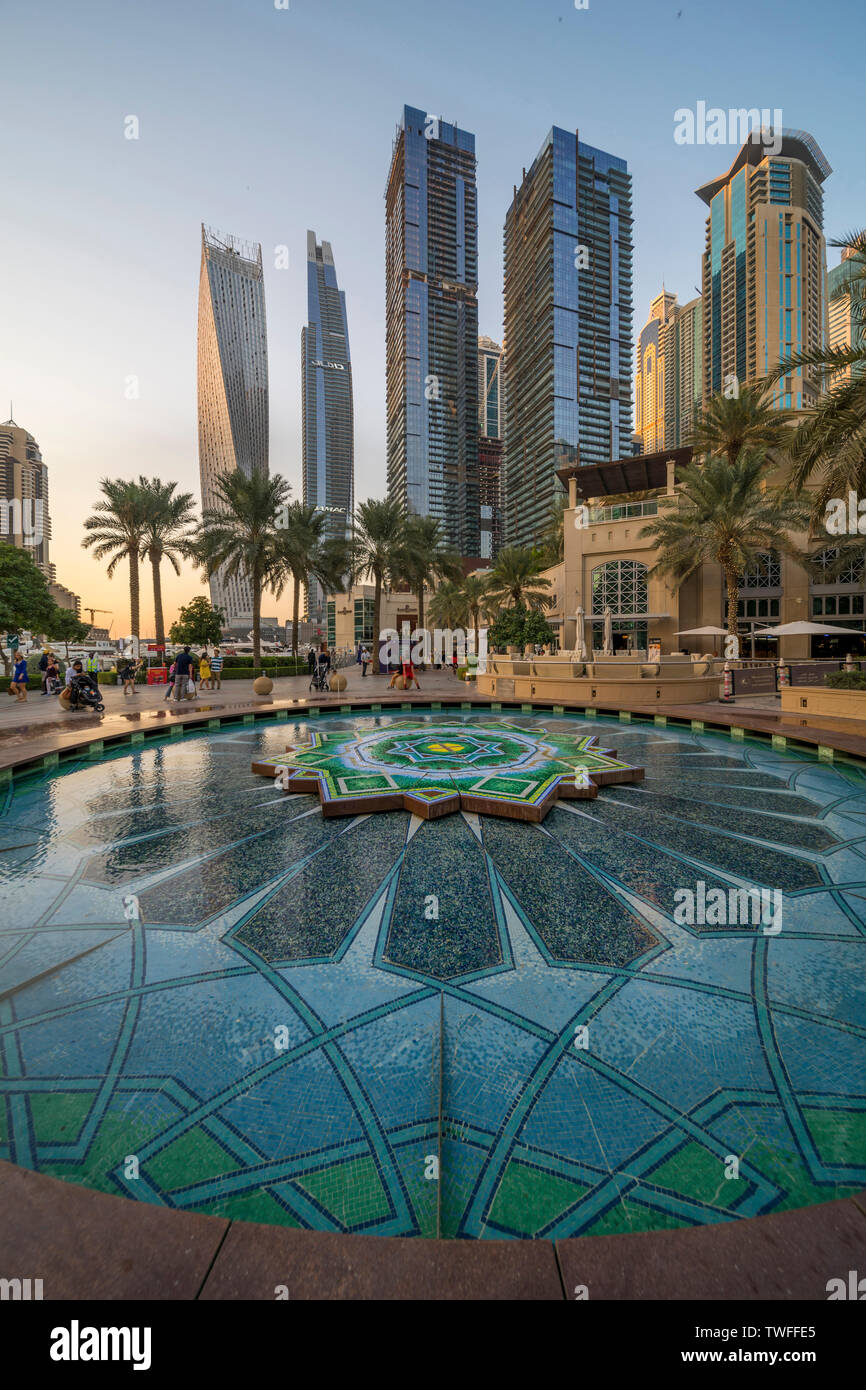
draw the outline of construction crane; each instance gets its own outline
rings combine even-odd
[[[103,610],[93,607],[83,606],[83,611],[89,614],[91,627],[94,627],[94,615],[97,611],[102,614],[108,613],[107,614],[112,615],[112,610]]]

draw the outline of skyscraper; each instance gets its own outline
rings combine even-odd
[[[671,319],[676,296],[663,290],[651,303],[650,317],[638,337],[635,383],[635,409],[634,428],[641,441],[643,454],[654,453],[665,446],[665,373],[667,338],[666,329]]]
[[[303,503],[327,512],[331,535],[349,536],[354,507],[353,409],[352,373],[344,292],[338,286],[331,243],[317,243],[314,231],[307,231],[307,283],[308,323],[302,330],[303,459]],[[314,582],[307,597],[308,617],[321,626],[326,620],[326,598],[321,586]]]
[[[502,438],[504,431],[503,391],[502,349],[493,339],[482,335],[478,340],[478,415],[480,435],[489,438]]]
[[[640,442],[641,452],[647,454],[667,448],[679,448],[688,441],[702,400],[702,304],[700,296],[680,306],[675,295],[664,291],[651,302],[650,317],[639,335],[635,384],[635,433]]]
[[[239,469],[250,477],[254,470],[268,471],[269,426],[267,337],[261,245],[222,235],[203,225],[198,318],[198,420],[200,476],[203,509],[217,505],[215,486],[218,476]],[[241,576],[229,579],[220,571],[209,581],[212,603],[223,610],[227,621],[252,612],[251,584]]]
[[[495,341],[485,335],[478,339],[478,414],[479,428],[478,451],[480,524],[480,545],[479,554],[482,561],[492,562],[502,544],[502,477],[504,457],[504,431],[503,350]]]
[[[49,559],[49,542],[51,534],[48,495],[48,471],[34,436],[22,428],[11,418],[0,426],[0,540],[27,551],[45,577],[52,581],[55,577],[54,568]]]
[[[866,335],[863,318],[865,304],[855,295],[838,293],[860,269],[856,261],[851,259],[855,253],[843,247],[841,262],[830,269],[828,274],[829,294],[829,344],[831,348],[852,348],[862,349]],[[834,386],[850,381],[853,369],[849,366],[833,373],[829,383]],[[858,367],[853,370],[859,373],[863,370]]]
[[[388,492],[409,512],[440,518],[448,542],[465,557],[479,556],[478,431],[477,406],[477,219],[474,135],[421,110],[406,105],[395,139],[386,193],[386,377]]]
[[[0,425],[0,540],[26,551],[48,581],[49,595],[62,608],[68,608],[80,615],[80,597],[57,581],[56,568],[49,555],[49,544],[52,532],[49,505],[48,470],[35,437],[18,425],[12,417],[10,405],[10,419]]]
[[[747,138],[727,173],[698,188],[697,194],[710,209],[706,224],[706,244],[703,263],[704,400],[737,383],[746,384],[769,373],[780,361],[799,351],[821,350],[827,335],[826,251],[823,229],[823,184],[832,170],[816,141],[806,131],[782,129],[779,155]],[[820,371],[795,367],[774,389],[774,403],[781,408],[805,408],[815,403],[821,388]]]
[[[515,194],[505,222],[505,369],[506,435],[505,538],[507,544],[530,545],[547,530],[557,489],[556,469],[606,462],[631,449],[632,295],[632,241],[631,178],[624,160],[581,142],[577,133],[553,127]]]

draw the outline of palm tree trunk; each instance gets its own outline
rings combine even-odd
[[[292,651],[294,659],[297,660],[298,646],[299,606],[299,597],[300,583],[296,574],[294,577],[294,588],[292,622]]]
[[[130,549],[128,553],[130,572],[130,623],[132,635],[136,638],[140,638],[140,594],[138,549]]]
[[[727,616],[728,636],[736,636],[738,627],[738,615],[739,591],[738,582],[739,576],[736,570],[725,567],[725,573],[728,595]]]
[[[382,583],[379,571],[374,571],[374,641],[372,657],[372,675],[380,674],[379,654],[380,648],[380,625],[381,591]]]
[[[253,664],[256,669],[261,667],[261,646],[260,631],[261,609],[261,592],[262,588],[261,579],[258,569],[254,567],[252,577],[253,624]]]
[[[164,616],[161,590],[160,557],[157,553],[151,552],[150,556],[153,576],[154,617],[156,634],[155,640],[157,647],[164,647],[165,643]]]
[[[423,633],[424,625],[424,585],[422,581],[417,594],[418,606],[418,612],[417,629]],[[422,669],[426,669],[426,664],[423,659],[423,655],[426,650],[426,641],[422,649],[422,660],[420,664]],[[422,642],[424,641],[422,635]]]

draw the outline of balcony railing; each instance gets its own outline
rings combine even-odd
[[[635,518],[654,516],[658,515],[658,500],[649,500],[634,503],[613,505],[605,507],[594,507],[588,509],[588,524],[598,524]]]

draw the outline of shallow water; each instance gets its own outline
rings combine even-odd
[[[100,1189],[187,1209],[328,1230],[481,1237],[590,1234],[712,1222],[816,1202],[861,1189],[866,1181],[866,782],[861,771],[755,742],[577,717],[475,714],[321,718],[168,740],[14,784],[0,819],[0,1158]],[[431,735],[443,759],[450,741],[501,738],[504,721],[515,737],[562,747],[588,733],[646,772],[646,781],[602,787],[596,800],[559,803],[539,825],[466,812],[424,822],[402,810],[324,819],[316,796],[287,796],[249,767],[319,733]],[[757,886],[781,893],[781,926],[675,921],[683,890]]]

